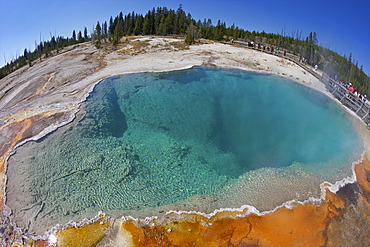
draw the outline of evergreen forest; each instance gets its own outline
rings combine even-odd
[[[177,10],[169,9],[165,7],[160,7],[151,9],[144,15],[132,12],[125,15],[121,12],[115,17],[110,17],[108,22],[96,23],[93,33],[88,33],[86,28],[82,31],[77,32],[73,29],[71,37],[51,36],[50,40],[46,41],[35,42],[35,49],[32,51],[25,49],[22,55],[8,63],[0,69],[0,79],[20,68],[27,65],[31,67],[36,60],[40,60],[59,53],[62,48],[84,42],[93,42],[98,49],[104,43],[110,43],[114,48],[120,41],[123,36],[142,35],[174,36],[184,38],[184,42],[188,45],[198,42],[201,39],[207,39],[222,42],[228,42],[233,39],[242,41],[251,42],[265,46],[272,46],[306,59],[310,65],[317,65],[326,73],[332,75],[336,75],[339,80],[346,82],[351,82],[361,94],[370,94],[370,77],[363,72],[362,64],[359,68],[358,62],[352,58],[352,54],[342,56],[337,53],[319,45],[316,32],[311,32],[307,37],[303,37],[301,32],[293,32],[287,36],[284,30],[279,34],[244,30],[234,25],[228,26],[219,19],[215,25],[211,19],[197,20],[193,19],[190,13],[185,13],[181,4]]]

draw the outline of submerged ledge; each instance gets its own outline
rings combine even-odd
[[[367,177],[370,173],[370,166],[366,153],[362,162],[353,166],[354,173],[352,177],[346,178],[332,185],[327,183],[322,183],[322,197],[318,199],[313,198],[303,202],[293,201],[287,202],[271,211],[260,212],[252,206],[244,206],[233,209],[228,208],[216,210],[210,214],[205,214],[201,212],[169,211],[161,218],[154,216],[150,218],[138,219],[124,215],[118,225],[115,220],[101,213],[91,220],[84,220],[78,223],[70,222],[65,225],[58,225],[41,236],[34,236],[25,229],[19,229],[9,218],[9,209],[5,206],[6,172],[6,161],[17,146],[32,138],[40,137],[72,120],[80,102],[84,100],[95,85],[108,74],[119,74],[120,69],[116,67],[117,73],[108,70],[104,73],[95,72],[86,78],[80,79],[79,82],[84,81],[79,88],[82,92],[72,101],[57,102],[52,112],[40,107],[45,102],[37,101],[40,97],[33,98],[28,101],[37,105],[33,108],[26,108],[32,105],[25,102],[20,107],[16,105],[2,117],[1,131],[6,131],[6,136],[10,142],[1,149],[1,172],[3,176],[1,188],[2,194],[0,205],[3,214],[2,229],[9,229],[10,224],[14,226],[14,232],[7,243],[17,243],[22,244],[34,242],[36,246],[51,246],[70,243],[66,246],[88,246],[77,240],[84,241],[88,239],[89,244],[109,242],[115,240],[117,244],[155,246],[160,243],[164,245],[178,245],[193,243],[199,246],[205,245],[224,246],[228,244],[258,244],[262,246],[294,244],[299,240],[306,245],[322,245],[335,246],[334,237],[330,241],[329,237],[338,234],[330,227],[338,221],[334,216],[345,218],[347,214],[351,213],[349,207],[355,205],[364,216],[370,211],[370,185]],[[192,60],[185,66],[177,63],[177,69],[186,68],[208,62],[212,54],[221,54],[216,51],[220,45],[209,45],[204,49],[213,51],[206,56],[200,51],[193,51],[193,55],[198,54],[197,61]],[[220,58],[215,64],[228,67],[236,67],[245,69],[243,62],[238,64],[224,53],[224,57]],[[244,52],[246,56],[258,52],[227,46],[226,50],[231,49],[235,52]],[[25,114],[17,115],[21,109],[26,109]],[[264,54],[276,63],[274,56]],[[166,68],[152,70],[155,71],[167,71]],[[308,86],[315,84],[313,77]],[[292,70],[292,66],[287,66],[287,71]],[[120,72],[130,73],[130,67],[127,71]],[[15,116],[14,121],[8,121]],[[357,238],[360,244],[361,238]],[[51,95],[45,94],[46,98]]]

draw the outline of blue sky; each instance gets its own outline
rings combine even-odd
[[[364,0],[309,0],[305,1],[295,0],[266,0],[262,1],[252,0],[229,0],[225,1],[215,0],[155,0],[32,0],[0,0],[0,66],[19,55],[23,54],[25,48],[33,50],[35,46],[35,41],[39,42],[41,33],[41,40],[50,40],[50,33],[71,38],[73,30],[80,31],[87,27],[88,31],[92,31],[97,21],[101,22],[108,21],[112,15],[113,19],[121,11],[125,14],[132,12],[143,14],[154,7],[165,7],[175,9],[181,4],[186,13],[190,13],[195,20],[209,18],[216,24],[219,19],[229,26],[233,24],[243,29],[278,33],[284,29],[287,35],[298,31],[305,37],[312,31],[317,33],[319,44],[343,55],[352,53],[353,59],[358,60],[359,66],[363,65],[364,71],[370,76],[370,0]]]

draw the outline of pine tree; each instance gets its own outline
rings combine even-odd
[[[28,60],[28,54],[27,49],[24,49],[24,55],[23,55],[26,60]]]
[[[218,21],[218,25],[217,23],[216,29],[214,35],[214,39],[220,41],[222,40],[224,35],[225,35],[226,25],[226,23],[222,23],[219,19]]]
[[[118,40],[119,41],[121,37],[120,33],[121,33],[119,26],[120,25],[116,25],[115,28],[113,35],[113,38],[112,43],[114,46],[118,44]]]
[[[125,34],[129,36],[130,34],[131,36],[133,32],[135,27],[135,13],[133,12],[131,13],[129,13],[126,18],[125,25]]]
[[[142,15],[137,15],[135,19],[136,19],[136,21],[135,26],[133,31],[134,35],[136,35],[141,34],[143,29],[143,25],[144,19]]]
[[[40,43],[38,47],[39,52],[39,56],[40,62],[42,58],[42,54],[44,50],[43,43],[41,41],[41,37],[40,39]]]
[[[99,21],[98,21],[96,26],[95,29],[95,36],[94,38],[96,39],[95,44],[96,48],[99,48],[97,49],[101,48],[101,27]]]
[[[169,10],[171,11],[168,11],[167,17],[166,17],[164,25],[166,27],[164,27],[168,35],[169,34],[174,34],[176,33],[174,29],[174,24],[176,21],[176,15],[174,11],[173,10]]]
[[[316,32],[310,32],[309,36],[306,39],[306,53],[305,55],[308,60],[309,64],[313,66],[317,61],[316,60],[316,46],[318,42],[317,37],[317,36]]]
[[[109,22],[108,33],[108,37],[110,41],[112,37],[114,32],[115,27],[112,16],[111,15]]]
[[[28,59],[28,64],[30,68],[32,66],[32,62],[31,57],[32,54],[29,54]]]
[[[95,29],[97,38],[98,43],[99,42],[101,41],[101,27],[99,22],[98,21]]]
[[[124,34],[124,20],[122,11],[121,11],[117,20],[117,24],[119,29],[119,38],[121,38]]]
[[[193,43],[193,41],[190,31],[187,31],[185,40],[185,44],[189,45]]]
[[[145,15],[143,25],[143,33],[144,35],[148,35],[152,34],[152,24],[153,26],[152,19],[152,14],[150,10],[149,10],[147,14]]]
[[[104,39],[108,38],[108,30],[107,23],[106,20],[103,24],[103,29],[101,30],[103,30],[102,34],[104,38]]]
[[[51,40],[50,44],[51,42],[51,49],[53,50],[57,48],[56,44],[57,46],[57,44],[54,36],[52,36]]]
[[[353,68],[352,64],[353,66],[352,59],[352,54],[351,52],[348,59],[347,72],[347,77],[348,75],[347,80],[349,82],[351,82],[352,78],[352,66]]]
[[[167,32],[165,26],[165,21],[166,19],[164,15],[162,15],[161,20],[157,28],[156,27],[157,33],[157,35],[163,35],[161,36],[167,35]]]
[[[175,31],[175,33],[181,34],[186,33],[186,14],[182,8],[182,4],[180,4],[178,9],[176,13],[177,17],[177,22],[176,20],[177,25]]]
[[[87,29],[85,26],[84,31],[84,38],[86,42],[89,38],[88,37]]]
[[[78,42],[81,42],[79,43],[83,42],[82,32],[80,31],[79,30],[77,37]]]
[[[158,16],[156,12],[156,9],[153,7],[151,15],[151,34],[156,34],[156,30],[155,21]]]

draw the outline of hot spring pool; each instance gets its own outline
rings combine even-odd
[[[320,197],[319,184],[324,181],[334,182],[352,174],[351,162],[360,158],[363,148],[362,140],[355,131],[347,113],[341,109],[329,98],[295,82],[276,76],[233,69],[196,67],[186,70],[158,73],[142,73],[117,76],[103,80],[98,84],[82,106],[74,121],[40,140],[26,143],[9,159],[7,203],[14,211],[20,225],[30,224],[34,227],[47,226],[93,216],[99,211],[122,213],[149,210],[149,215],[158,212],[157,208],[172,204],[176,209],[211,210],[222,207],[239,207],[244,204],[249,204],[263,210],[272,209],[286,200],[298,199],[302,200],[312,196]]]

